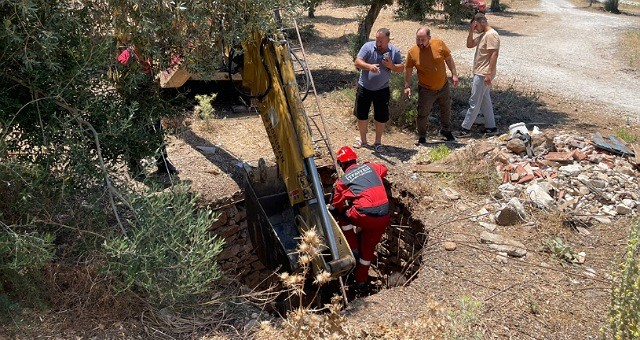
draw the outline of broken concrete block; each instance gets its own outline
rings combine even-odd
[[[538,184],[530,185],[526,190],[529,198],[533,204],[542,209],[549,210],[553,207],[555,201],[553,199],[548,193],[548,191],[542,186]]]
[[[576,176],[580,174],[583,170],[582,166],[579,164],[569,164],[571,165],[561,166],[559,169],[560,172],[570,176]]]
[[[508,150],[516,154],[521,154],[525,152],[526,152],[526,148],[525,144],[522,140],[515,138],[509,141],[506,146]]]
[[[524,207],[518,198],[514,197],[496,214],[496,224],[503,226],[513,225],[520,222],[524,221],[525,216],[526,216],[525,212]]]
[[[632,199],[630,199],[626,198],[628,199],[623,199],[622,202],[624,205],[632,209],[636,207],[637,203],[637,202]]]
[[[526,248],[523,244],[519,242],[500,235],[487,232],[483,231],[480,235],[481,242],[488,244],[489,247],[497,251],[506,253],[510,256],[519,257],[525,256],[527,252]]]
[[[616,213],[620,215],[624,215],[629,214],[632,212],[632,211],[633,210],[624,204],[618,204],[616,207]]]

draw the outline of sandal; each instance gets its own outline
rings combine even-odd
[[[379,143],[375,143],[374,146],[374,148],[375,152],[382,153],[384,151],[384,147],[383,145]]]
[[[367,145],[366,141],[365,143],[364,143],[359,140],[355,140],[353,144],[353,147],[357,149],[361,148],[362,147],[366,147]]]

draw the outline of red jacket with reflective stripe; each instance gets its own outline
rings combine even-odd
[[[382,180],[387,174],[387,169],[385,165],[367,162],[360,165],[355,164],[346,169],[345,174],[334,185],[334,194],[332,204],[340,213],[347,208],[347,202],[360,213],[371,216],[385,216],[388,212],[388,198]]]

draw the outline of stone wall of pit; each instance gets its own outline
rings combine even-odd
[[[211,205],[212,209],[218,214],[218,219],[211,227],[212,232],[225,240],[225,244],[222,252],[218,257],[218,263],[228,276],[238,280],[247,286],[253,288],[258,286],[273,273],[263,265],[255,254],[248,234],[247,225],[247,215],[244,206],[243,195],[239,194],[222,200]]]
[[[391,223],[378,246],[377,247],[377,259],[376,268],[382,282],[388,287],[403,285],[415,278],[422,262],[422,251],[428,239],[424,224],[419,220],[413,218],[410,210],[401,200],[402,193],[390,196]]]

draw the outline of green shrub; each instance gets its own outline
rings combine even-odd
[[[215,111],[212,105],[213,100],[215,100],[217,94],[213,94],[209,95],[196,95],[195,98],[198,103],[194,109],[194,113],[200,116],[203,120],[207,120],[211,119],[214,115]]]
[[[190,197],[185,187],[174,187],[173,191],[140,195],[128,195],[136,216],[129,221],[130,227],[126,236],[122,235],[109,238],[104,243],[109,263],[108,270],[122,281],[122,290],[133,290],[145,296],[149,302],[158,307],[181,307],[195,301],[211,290],[211,285],[222,274],[216,262],[216,257],[220,254],[224,241],[211,234],[209,229],[217,217],[211,210],[205,209],[196,210],[196,197]]]
[[[636,222],[635,226],[632,229],[628,241],[624,260],[619,266],[619,271],[614,274],[614,285],[612,290],[611,301],[607,321],[611,338],[616,339],[638,339],[640,336],[640,266],[638,262],[639,249],[638,242],[640,239],[640,222]]]
[[[390,79],[390,84],[391,96],[389,105],[390,115],[390,122],[401,128],[411,128],[415,126],[415,120],[417,116],[418,92],[418,84],[417,75],[414,70],[412,77],[412,91],[411,98],[407,98],[404,92],[404,73],[393,73]]]
[[[635,143],[638,141],[638,137],[634,134],[624,129],[620,128],[619,127],[616,131],[615,136],[619,138],[620,138],[626,142],[631,143]]]
[[[451,151],[446,145],[442,144],[441,144],[429,150],[428,155],[431,162],[436,162],[445,158],[450,155]]]

